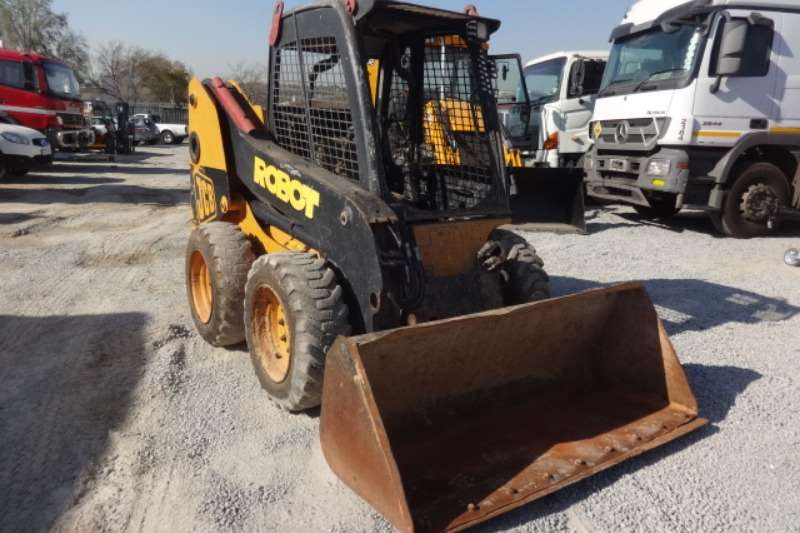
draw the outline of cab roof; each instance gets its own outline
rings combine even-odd
[[[621,24],[612,33],[611,40],[651,28],[668,19],[677,17],[723,9],[740,7],[744,9],[756,10],[760,9],[767,10],[797,9],[797,2],[773,0],[641,0],[632,5],[625,14]]]
[[[482,17],[476,17],[460,12],[392,0],[357,0],[358,7],[354,19],[359,26],[365,26],[372,30],[378,30],[395,34],[400,34],[416,31],[427,33],[444,32],[451,30],[454,25],[462,25],[472,21],[482,22],[486,24],[489,34],[495,33],[502,25],[499,20]],[[341,0],[318,0],[295,8],[286,12],[286,16],[315,8],[328,7],[343,9],[343,4]]]
[[[579,51],[559,51],[535,58],[529,61],[525,65],[525,67],[564,57],[583,57],[591,59],[607,59],[610,53],[606,50],[581,50]]]
[[[11,49],[0,48],[0,58],[8,60],[26,60],[34,62],[48,61],[59,62],[38,54],[27,52],[23,52]]]

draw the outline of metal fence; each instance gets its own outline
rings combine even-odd
[[[140,114],[148,114],[160,116],[161,122],[166,123],[188,124],[188,109],[184,106],[167,103],[137,103],[131,106],[131,115]]]

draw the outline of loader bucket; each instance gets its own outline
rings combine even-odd
[[[513,223],[525,231],[587,234],[583,180],[584,176],[582,169],[574,169],[526,168],[508,168],[508,173],[513,177],[516,188],[516,195],[511,198]]]
[[[706,423],[697,417],[697,405],[672,346],[643,287],[627,285],[532,304],[364,336],[338,339],[327,356],[321,423],[322,450],[335,474],[402,531],[455,531],[464,529],[537,499],[690,432]]]

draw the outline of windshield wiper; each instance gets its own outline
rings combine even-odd
[[[637,84],[633,91],[634,92],[638,92],[646,83],[650,81],[656,76],[673,72],[684,72],[687,70],[684,68],[672,68],[654,72],[650,74]],[[674,78],[667,78],[669,79],[675,79]]]
[[[631,78],[632,79],[622,79],[613,81],[610,83],[602,90],[598,94],[598,96],[604,96],[608,94],[611,87],[635,81]]]

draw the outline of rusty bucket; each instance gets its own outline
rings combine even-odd
[[[699,418],[697,405],[672,346],[643,287],[626,285],[537,303],[364,336],[339,339],[328,354],[321,420],[322,451],[335,474],[402,531],[459,531],[530,502],[690,432],[707,422]]]

